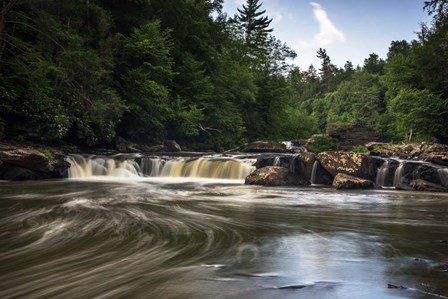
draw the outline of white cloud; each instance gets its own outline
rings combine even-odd
[[[313,13],[315,18],[319,24],[319,33],[315,34],[311,42],[305,41],[299,41],[299,45],[303,47],[321,46],[325,46],[345,41],[345,34],[335,26],[328,16],[327,13],[320,4],[314,2],[310,2],[310,4],[313,8]]]

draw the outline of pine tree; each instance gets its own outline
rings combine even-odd
[[[242,9],[238,9],[239,14],[237,20],[242,24],[245,36],[246,45],[257,52],[261,51],[265,48],[267,40],[268,34],[274,30],[268,26],[273,21],[266,16],[262,16],[265,14],[266,10],[259,11],[263,3],[259,3],[259,0],[247,0],[246,5],[243,5]]]

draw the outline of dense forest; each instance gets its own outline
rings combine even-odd
[[[253,140],[286,140],[306,138],[315,133],[323,133],[354,124],[362,124],[378,131],[385,141],[404,141],[406,134],[412,130],[414,139],[448,142],[448,0],[426,1],[423,8],[433,17],[431,25],[423,24],[415,41],[391,41],[387,58],[383,59],[372,52],[362,66],[355,66],[349,61],[342,67],[335,66],[325,48],[316,53],[321,65],[302,70],[291,63],[297,54],[273,35],[270,19],[259,0],[247,0],[235,16],[227,16],[222,10],[222,0],[2,0],[0,22],[0,139],[32,140],[47,143],[70,142],[80,145],[97,146],[110,144],[117,136],[142,144],[155,144],[167,139],[174,139],[193,148],[222,150],[232,148]]]

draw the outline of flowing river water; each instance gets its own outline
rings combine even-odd
[[[0,182],[0,298],[266,298],[448,298],[448,196],[444,194],[385,191],[338,191],[328,188],[306,187],[283,188],[244,185],[243,180],[188,177],[152,177],[120,176],[95,176],[62,180],[31,182]]]

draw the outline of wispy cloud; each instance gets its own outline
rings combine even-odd
[[[300,45],[303,47],[320,46],[325,46],[345,41],[345,34],[335,26],[328,16],[327,12],[323,8],[321,5],[315,2],[310,2],[310,4],[313,8],[313,13],[315,18],[319,24],[319,33],[315,34],[312,41],[300,41]]]

